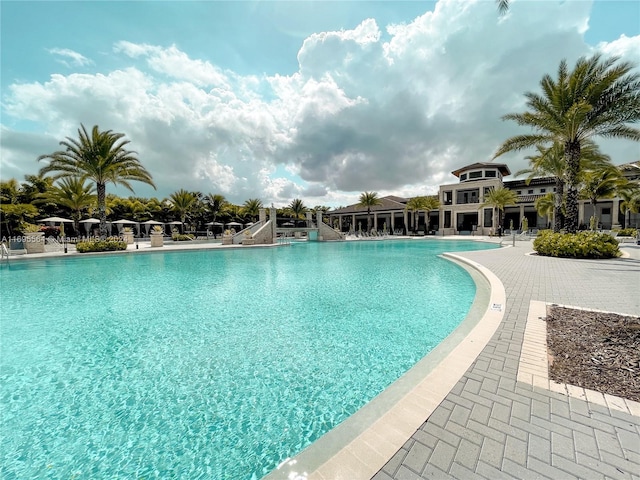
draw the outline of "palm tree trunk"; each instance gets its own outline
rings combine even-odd
[[[100,222],[99,226],[100,238],[102,240],[106,240],[107,236],[106,213],[106,184],[104,183],[96,182],[97,193],[97,197],[99,217]]]
[[[564,215],[562,209],[562,205],[564,194],[564,182],[561,178],[556,178],[556,190],[554,200],[553,227],[553,231],[557,234],[562,229],[564,222]]]
[[[580,161],[581,147],[579,141],[575,140],[566,142],[565,147],[565,158],[567,165],[567,186],[566,229],[567,233],[576,233],[578,229],[578,178],[580,167]]]
[[[367,232],[369,233],[371,232],[370,221],[370,210],[368,207],[367,212]]]

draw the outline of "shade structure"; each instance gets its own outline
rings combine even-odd
[[[223,223],[217,222],[209,222],[204,225],[211,226],[223,226]]]
[[[60,217],[50,217],[43,219],[39,220],[39,222],[58,223],[73,223],[73,220]]]
[[[95,218],[87,218],[89,219],[82,220],[78,223],[80,223],[84,224],[85,230],[88,237],[92,227],[92,225],[101,223],[100,222],[100,220]]]
[[[118,230],[118,234],[120,234],[124,225],[137,225],[139,231],[139,223],[137,222],[125,219],[122,219],[111,222],[111,223],[116,225]]]
[[[242,224],[237,222],[230,222],[225,224],[227,226],[242,226]]]
[[[153,220],[150,220],[143,222],[140,224],[145,226],[145,233],[148,235],[150,228],[153,225],[165,225],[161,222],[160,222]]]

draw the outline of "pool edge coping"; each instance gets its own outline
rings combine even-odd
[[[293,458],[286,460],[262,479],[267,480],[290,479],[328,480],[337,478],[370,479],[386,464],[445,398],[483,350],[498,328],[505,314],[506,296],[504,285],[493,272],[478,263],[453,253],[443,253],[443,257],[460,265],[470,273],[477,287],[488,288],[488,297],[485,311],[477,321],[469,318],[472,310],[462,322],[443,342],[456,342],[435,365],[429,365],[433,360],[432,351],[380,394],[339,425],[325,434]],[[473,325],[459,341],[455,334],[465,323]],[[403,391],[402,396],[390,404],[395,390]],[[478,280],[471,272],[478,274],[488,285],[478,285]],[[367,421],[367,416],[374,416],[364,428],[360,423]],[[353,430],[360,431],[356,435]],[[411,378],[420,375],[418,379]]]

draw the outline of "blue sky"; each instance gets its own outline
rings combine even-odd
[[[500,119],[503,114],[522,110],[524,91],[535,91],[542,74],[554,73],[561,58],[572,63],[581,56],[601,52],[640,63],[640,1],[514,1],[507,17],[499,18],[494,1],[442,0],[438,2],[370,1],[103,2],[1,1],[1,95],[0,175],[3,180],[37,172],[36,156],[53,151],[65,136],[75,136],[79,123],[124,132],[159,186],[157,191],[135,184],[136,195],[164,197],[180,188],[223,194],[236,204],[253,197],[281,206],[301,197],[307,205],[346,205],[364,191],[410,196],[435,192],[438,184],[454,180],[449,172],[467,163],[489,160],[500,141],[521,131]],[[640,159],[637,143],[601,142],[616,164]],[[525,167],[524,153],[501,158],[514,171]],[[119,195],[129,193],[108,187]]]

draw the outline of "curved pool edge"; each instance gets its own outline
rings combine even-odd
[[[339,425],[325,434],[293,458],[287,460],[262,479],[266,480],[293,479],[370,479],[382,468],[426,420],[443,400],[472,364],[496,331],[504,316],[506,297],[504,286],[495,274],[482,265],[454,253],[445,253],[441,256],[467,269],[476,284],[476,296],[468,314],[458,327],[442,342],[402,376],[359,410]]]

